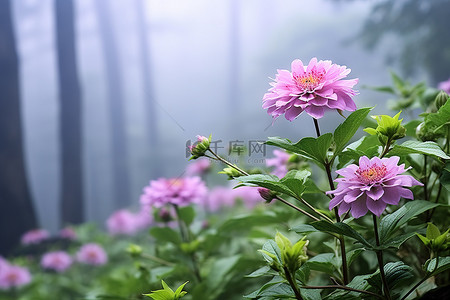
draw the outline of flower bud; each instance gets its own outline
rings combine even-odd
[[[429,223],[427,229],[425,237],[421,235],[416,233],[422,241],[426,247],[436,254],[441,252],[446,251],[450,248],[450,228],[445,232],[442,235],[440,231],[433,223]]]
[[[427,141],[433,141],[437,140],[438,137],[436,133],[431,130],[427,130],[429,129],[426,127],[424,122],[423,122],[419,124],[416,129],[416,135],[418,139],[424,142]]]
[[[268,203],[269,203],[274,199],[276,198],[277,193],[270,190],[266,188],[260,188],[262,187],[258,188],[258,191],[261,197]]]
[[[228,177],[228,179],[233,179],[242,176],[242,174],[234,168],[230,167],[226,167],[220,172],[217,173],[222,174],[226,174]]]
[[[135,258],[140,256],[142,253],[143,252],[142,248],[138,245],[134,244],[130,244],[126,250],[131,256]]]
[[[165,223],[167,223],[173,220],[173,218],[171,212],[167,209],[163,207],[159,210],[158,215],[158,217]]]
[[[444,91],[440,91],[438,95],[436,96],[435,101],[436,108],[439,110],[448,100],[450,96],[445,92]]]
[[[203,136],[198,135],[197,137],[197,141],[193,145],[189,146],[188,147],[192,155],[190,159],[196,159],[200,157],[205,155],[206,151],[209,149],[211,141],[211,135],[207,138]]]
[[[386,115],[372,116],[376,120],[378,125],[376,129],[367,128],[363,130],[367,132],[372,135],[377,135],[379,140],[382,144],[386,144],[389,140],[391,141],[396,140],[402,138],[406,136],[406,129],[401,125],[402,119],[398,119],[401,112],[392,117]]]
[[[283,267],[286,267],[293,275],[308,258],[306,254],[306,247],[310,241],[304,239],[307,237],[304,237],[295,244],[293,246],[289,239],[284,236],[278,232],[275,237],[275,241],[280,249],[282,259]]]

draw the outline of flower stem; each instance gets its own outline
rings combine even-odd
[[[424,278],[423,278],[407,292],[401,299],[402,300],[406,299],[411,293],[415,290],[424,282],[429,278],[430,278],[432,273],[433,273],[437,270],[439,261],[439,257],[440,256],[436,255],[436,264],[434,269],[432,272],[428,272],[425,276]]]
[[[149,260],[165,265],[170,266],[174,266],[177,264],[172,263],[155,256],[148,254],[141,254],[142,257]]]
[[[287,280],[293,290],[297,300],[303,300],[302,295],[301,297],[300,291],[297,284],[295,280],[296,279],[292,277],[290,272],[287,267],[283,267],[284,272]]]
[[[349,282],[349,279],[347,262],[346,253],[345,240],[343,235],[339,235],[338,239],[339,239],[341,251],[342,267],[343,281],[346,286]],[[335,189],[332,177],[331,170],[331,164],[326,157],[324,165],[326,172],[329,184],[331,190]],[[317,136],[318,138],[320,135],[320,131],[319,124],[317,120],[318,119],[313,118]],[[336,221],[339,222],[341,221],[338,211],[337,206],[336,208],[335,206],[334,211],[336,217]]]
[[[425,201],[428,201],[428,192],[427,185],[428,181],[427,170],[427,157],[428,156],[424,155],[424,159],[423,176],[423,181],[422,179],[424,190],[424,197]]]
[[[389,289],[384,271],[383,255],[382,250],[376,250],[376,253],[379,266],[380,273],[382,281],[383,288],[386,299],[390,300],[390,294]],[[373,219],[374,229],[376,244],[378,246],[380,246],[380,242],[379,238],[377,221],[377,217],[374,213],[373,215]]]
[[[301,288],[308,289],[339,289],[351,291],[370,295],[383,299],[383,298],[381,295],[368,291],[356,289],[347,286],[337,285],[330,285],[326,286],[301,286]]]

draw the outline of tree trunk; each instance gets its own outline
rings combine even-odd
[[[38,226],[26,176],[22,135],[21,110],[19,80],[18,59],[13,28],[10,1],[4,0],[0,2],[0,169],[0,242],[0,254],[7,254],[19,242],[21,234]]]
[[[60,115],[61,168],[61,222],[63,226],[68,223],[73,224],[78,224],[84,222],[84,206],[83,187],[82,164],[82,110],[80,86],[76,61],[75,38],[74,4],[72,0],[54,0],[56,19],[56,36],[59,79]]]
[[[126,206],[130,204],[130,191],[129,172],[127,160],[127,145],[125,129],[124,106],[124,93],[120,76],[121,72],[119,64],[119,57],[117,49],[117,45],[112,28],[112,23],[110,17],[110,2],[107,3],[101,0],[95,0],[94,2],[98,20],[99,31],[101,39],[107,84],[110,114],[110,129],[112,134],[111,139],[112,144],[111,147],[112,154],[114,201],[117,208]]]
[[[144,93],[145,115],[146,125],[148,132],[148,137],[150,153],[149,154],[152,159],[152,164],[150,167],[150,178],[155,178],[159,175],[157,171],[161,170],[160,156],[158,151],[160,138],[159,138],[157,121],[156,104],[153,90],[151,69],[151,57],[148,40],[148,26],[146,20],[146,8],[145,1],[141,0],[135,0],[136,7],[137,21],[138,39],[141,56],[141,64],[142,78]]]

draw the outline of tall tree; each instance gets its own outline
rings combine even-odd
[[[148,139],[150,143],[150,157],[152,157],[154,162],[150,168],[150,178],[155,178],[158,174],[156,173],[160,170],[159,147],[159,137],[157,120],[155,96],[153,90],[151,69],[151,54],[148,39],[148,27],[146,15],[147,8],[146,6],[146,2],[141,0],[135,0],[137,18],[136,16],[139,48],[141,55],[141,68],[144,93],[145,113],[146,119],[145,117],[148,134]]]
[[[77,224],[84,221],[84,207],[82,165],[82,111],[81,94],[76,59],[74,8],[74,4],[72,0],[54,0],[56,19],[56,38],[59,76],[60,118],[61,165],[61,223],[66,223]]]
[[[25,232],[38,226],[26,176],[22,135],[21,110],[19,80],[18,59],[13,29],[11,8],[9,0],[2,0],[0,4],[0,124],[0,203],[0,254],[6,254],[19,242],[20,236]]]
[[[98,20],[99,31],[101,36],[101,40],[105,69],[108,92],[109,105],[110,113],[109,117],[110,121],[112,158],[114,199],[116,207],[122,207],[130,204],[130,192],[129,173],[127,159],[127,154],[124,111],[124,95],[122,83],[120,77],[121,73],[118,50],[113,30],[113,26],[110,16],[110,6],[111,2],[106,3],[104,0],[95,0],[94,2]]]

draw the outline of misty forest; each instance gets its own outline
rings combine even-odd
[[[373,300],[450,299],[450,34],[450,0],[314,0],[0,0],[0,300],[151,299],[158,300],[305,299]]]

